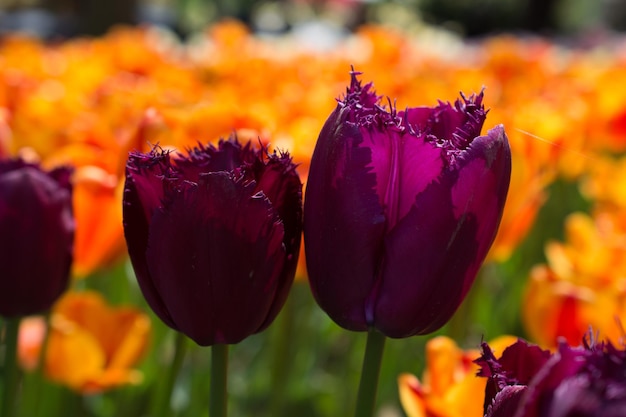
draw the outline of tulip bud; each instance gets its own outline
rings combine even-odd
[[[200,146],[190,151],[188,156],[173,155],[156,147],[149,153],[131,153],[127,164],[123,211],[125,236],[132,264],[142,291],[151,308],[169,326],[185,334],[201,345],[232,344],[264,329],[273,321],[285,301],[294,277],[300,245],[302,208],[301,183],[290,157],[287,153],[267,154],[266,149],[254,150],[249,143],[243,146],[235,139],[219,142],[218,146]]]
[[[74,219],[72,213],[72,191],[70,183],[70,168],[59,168],[49,172],[44,171],[37,165],[18,160],[0,160],[0,228],[2,235],[0,242],[0,262],[2,266],[0,274],[0,316],[13,317],[36,314],[47,310],[68,286],[72,255],[74,232]]]
[[[479,376],[488,377],[484,410],[486,417],[563,417],[567,416],[588,417],[602,416],[607,417],[623,416],[626,408],[626,350],[616,348],[609,342],[596,342],[587,337],[581,347],[572,347],[563,341],[556,352],[552,353],[520,340],[506,349],[500,358],[496,359],[488,345],[483,342],[483,355],[476,361],[481,367]]]
[[[402,337],[433,332],[447,322],[466,295],[496,234],[508,190],[511,167],[510,149],[502,126],[497,126],[482,137],[480,133],[486,114],[482,104],[483,94],[457,100],[455,104],[441,103],[435,107],[419,107],[398,111],[383,106],[369,84],[363,87],[353,71],[351,86],[322,129],[312,158],[306,192],[304,230],[306,256],[310,284],[317,302],[337,324],[349,330],[362,331],[374,328],[391,337]]]

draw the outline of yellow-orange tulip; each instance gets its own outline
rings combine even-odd
[[[76,231],[74,249],[73,274],[76,278],[83,278],[102,268],[110,265],[122,258],[125,253],[122,224],[122,202],[123,183],[120,179],[123,172],[118,167],[121,163],[119,159],[124,152],[121,148],[103,149],[83,144],[72,144],[60,148],[43,162],[49,166],[70,165],[75,167],[73,178],[73,208],[76,221]]]
[[[590,327],[595,331],[599,332],[602,338],[607,338],[617,345],[623,334],[622,323],[626,323],[626,233],[617,229],[612,217],[607,214],[597,214],[595,218],[582,213],[575,213],[568,217],[566,223],[567,243],[551,242],[546,246],[547,265],[538,265],[533,269],[527,286],[523,304],[522,317],[527,331],[532,340],[546,347],[555,347],[559,337],[564,337],[571,345],[578,345]]]
[[[430,340],[426,346],[426,368],[421,382],[416,376],[409,374],[401,374],[398,379],[400,399],[404,410],[408,417],[482,417],[486,379],[475,376],[479,368],[473,361],[481,355],[478,349],[464,351],[451,339],[445,336],[439,336]],[[498,357],[506,347],[515,342],[516,338],[511,336],[502,336],[489,343]]]
[[[142,378],[141,373],[133,367],[145,351],[150,337],[151,325],[148,317],[133,307],[113,307],[107,304],[99,293],[89,292],[69,292],[55,305],[50,318],[50,333],[48,338],[45,362],[45,375],[50,379],[83,393],[96,393],[122,385],[139,383]],[[19,348],[20,362],[25,369],[33,369],[37,361],[45,333],[43,318],[25,320],[20,329]]]

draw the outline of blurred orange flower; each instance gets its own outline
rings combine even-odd
[[[123,188],[123,160],[124,150],[118,146],[106,148],[80,143],[72,143],[58,149],[43,161],[46,166],[70,165],[75,168],[73,179],[73,207],[76,224],[73,267],[73,277],[83,278],[104,267],[111,265],[125,255],[122,224],[122,208],[121,204]]]
[[[55,305],[50,318],[50,333],[47,344],[45,363],[45,373],[48,378],[83,393],[96,393],[122,385],[139,383],[142,379],[141,373],[133,367],[143,354],[147,347],[151,331],[149,317],[132,307],[112,307],[96,292],[69,292]],[[20,362],[25,369],[32,370],[36,365],[44,337],[45,329],[42,318],[26,318],[20,328],[18,351]]]
[[[598,210],[611,212],[619,216],[626,212],[626,157],[613,158],[602,156],[595,156],[589,166],[586,177],[581,181],[581,193],[594,202],[594,208]],[[626,105],[624,109],[626,112]]]
[[[111,264],[122,257],[125,253],[125,248],[121,226],[122,220],[122,208],[121,204],[123,189],[123,183],[117,175],[108,173],[97,166],[86,166],[77,169],[74,178],[74,209],[77,225],[75,240],[73,271],[75,277],[85,277],[102,267]]]
[[[556,242],[549,242],[545,249],[547,264],[536,265],[531,272],[523,302],[522,318],[529,336],[538,344],[548,347],[555,347],[559,337],[563,337],[572,345],[578,345],[584,334],[591,328],[617,345],[624,334],[622,324],[626,322],[626,233],[618,228],[614,218],[607,213],[598,213],[593,217],[583,213],[575,213],[566,218],[566,243]]]
[[[512,155],[512,167],[510,188],[498,232],[487,258],[487,261],[505,262],[511,255],[533,226],[537,215],[547,197],[546,188],[554,179],[557,173],[553,165],[547,162],[547,158],[542,162],[540,156],[545,150],[545,144],[531,138],[520,136],[519,132],[509,135]]]
[[[328,50],[307,49],[294,37],[260,38],[239,22],[231,20],[215,24],[186,44],[163,31],[149,28],[118,28],[99,38],[77,39],[52,44],[21,36],[7,35],[0,46],[0,155],[32,152],[45,164],[69,163],[77,167],[75,210],[77,219],[75,275],[86,276],[115,260],[124,252],[119,210],[124,165],[129,149],[146,150],[148,142],[177,150],[236,132],[242,140],[259,138],[275,148],[288,150],[300,167],[303,182],[319,129],[344,90],[351,64],[362,72],[402,107],[415,102],[434,105],[439,97],[455,97],[459,91],[478,92],[484,85],[492,124],[505,124],[511,145],[514,170],[502,222],[488,259],[505,262],[527,234],[547,196],[545,189],[559,175],[575,180],[594,168],[599,152],[622,152],[626,147],[626,90],[613,88],[626,79],[626,55],[623,47],[609,46],[601,50],[573,50],[542,38],[495,36],[470,44],[445,31],[422,27],[414,33],[379,25],[363,26]]]
[[[486,378],[478,378],[476,375],[479,368],[473,361],[479,357],[480,353],[478,349],[465,351],[459,348],[453,340],[445,336],[438,336],[428,341],[426,345],[426,368],[421,382],[417,377],[411,374],[401,374],[398,379],[400,399],[404,410],[408,417],[482,417],[486,382]],[[502,336],[489,343],[496,355],[501,354],[504,349],[516,341],[514,336]]]

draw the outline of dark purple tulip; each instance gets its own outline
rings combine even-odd
[[[0,229],[1,233],[0,246],[0,315],[7,317],[25,316],[43,312],[49,308],[68,286],[72,257],[75,225],[72,210],[72,190],[70,182],[70,168],[59,168],[48,172],[44,171],[36,164],[27,163],[20,159],[0,160]]]
[[[581,347],[571,347],[562,342],[554,354],[520,340],[515,344],[506,349],[500,359],[495,358],[487,344],[483,344],[483,356],[476,361],[481,367],[480,376],[488,377],[485,402],[485,417],[622,417],[626,411],[626,350],[617,349],[610,342],[586,343]]]
[[[218,146],[200,146],[189,151],[189,156],[173,155],[156,147],[148,154],[132,153],[127,164],[123,211],[125,235],[130,256],[142,292],[154,312],[169,326],[185,334],[201,345],[232,344],[264,329],[273,321],[284,303],[293,280],[300,246],[302,207],[301,183],[288,153],[268,154],[265,149],[255,150],[250,144],[242,145],[235,139],[219,142]]]
[[[353,71],[351,85],[321,131],[311,162],[305,201],[304,237],[310,285],[317,302],[337,324],[349,330],[364,331],[373,327],[389,337],[402,337],[433,332],[447,322],[467,293],[497,231],[508,189],[511,167],[510,149],[502,126],[496,126],[484,136],[479,136],[487,113],[482,104],[483,94],[457,100],[455,104],[441,103],[435,107],[416,107],[400,111],[385,108],[369,83],[363,87]]]

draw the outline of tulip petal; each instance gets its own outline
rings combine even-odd
[[[126,172],[127,186],[132,186],[131,192],[136,195],[135,201],[142,210],[145,221],[149,223],[152,215],[155,209],[160,207],[164,198],[164,179],[170,177],[171,173],[170,156],[168,152],[160,151],[157,147],[153,151],[148,154],[143,154],[136,152],[130,154]]]
[[[385,238],[385,250],[384,279],[380,285],[375,311],[375,327],[390,337],[406,337],[417,334],[427,333],[430,328],[443,325],[441,314],[453,314],[449,305],[459,303],[463,295],[462,290],[466,272],[474,257],[477,243],[474,239],[476,231],[476,219],[469,216],[460,221],[453,215],[451,190],[455,176],[447,175],[440,178],[439,182],[431,183],[422,193],[417,196],[415,206]]]
[[[149,227],[149,222],[152,216],[152,211],[158,207],[161,198],[158,194],[158,190],[162,190],[161,184],[153,184],[150,188],[145,184],[152,178],[157,178],[152,175],[142,175],[142,171],[133,165],[135,162],[131,154],[126,173],[126,179],[123,200],[123,213],[124,235],[127,243],[128,251],[138,283],[146,300],[158,317],[171,328],[175,326],[167,307],[155,287],[146,262],[146,252],[148,247]],[[144,206],[151,206],[150,210]],[[144,204],[142,197],[146,199]]]
[[[203,174],[198,186],[190,186],[171,198],[170,204],[155,213],[152,220],[146,259],[154,285],[168,307],[174,327],[186,334],[200,345],[210,345],[218,343],[236,343],[259,330],[268,315],[278,283],[277,277],[284,265],[283,227],[269,200],[261,192],[250,197],[254,183],[244,184],[236,182],[225,172]]]
[[[460,155],[457,162],[460,167],[459,178],[452,191],[454,203],[455,217],[460,218],[466,212],[473,213],[480,219],[476,238],[480,244],[478,251],[481,264],[484,258],[482,254],[487,252],[493,241],[499,225],[509,186],[511,167],[511,154],[503,125],[499,125],[488,131],[487,135],[476,138],[470,145],[467,150]]]
[[[305,248],[310,279],[311,289],[319,305],[339,325],[350,330],[367,330],[370,319],[366,317],[365,308],[375,282],[381,257],[381,243],[385,228],[385,217],[376,192],[376,177],[372,167],[372,150],[359,145],[364,141],[358,129],[353,123],[343,123],[351,109],[338,107],[323,127],[312,159],[306,191],[304,229],[306,243]]]
[[[443,171],[438,181],[432,183],[416,197],[415,203],[409,212],[387,236],[385,242],[386,255],[383,275],[385,279],[381,282],[375,316],[376,327],[389,336],[398,337],[429,333],[438,329],[450,318],[468,291],[494,237],[508,187],[510,168],[510,152],[503,129],[499,127],[492,130],[487,136],[476,138],[449,169]]]
[[[579,348],[572,348],[564,343],[559,346],[558,351],[551,356],[535,374],[529,382],[528,388],[517,415],[522,416],[538,416],[545,400],[546,392],[552,393],[565,380],[577,374],[586,364],[588,353],[589,352]],[[603,375],[599,371],[598,375]]]
[[[72,258],[74,224],[71,208],[71,199],[68,170],[51,175],[42,171],[37,167],[17,161],[0,164],[0,228],[4,237],[0,241],[0,262],[3,266],[3,276],[10,280],[9,286],[0,295],[0,315],[9,316],[34,314],[48,309],[67,287]]]
[[[178,175],[188,181],[196,182],[205,172],[232,172],[240,174],[241,168],[252,164],[258,159],[258,151],[252,148],[249,142],[242,146],[239,142],[220,140],[217,146],[200,144],[189,151],[188,157],[179,154],[175,160],[176,164],[176,168],[180,170]]]
[[[281,273],[278,277],[278,286],[274,301],[264,323],[258,331],[265,329],[274,319],[280,311],[286,300],[294,278],[300,252],[300,246],[302,234],[302,184],[291,160],[285,153],[278,156],[270,154],[268,163],[263,166],[262,175],[257,175],[258,179],[256,190],[262,191],[271,202],[284,226],[285,265]]]
[[[485,417],[511,417],[515,416],[521,400],[527,389],[527,387],[523,385],[511,385],[503,388],[503,390],[497,393],[492,404],[488,406]]]
[[[371,149],[372,160],[370,164],[376,176],[377,185],[376,189],[380,203],[385,209],[387,230],[393,229],[399,220],[403,218],[414,204],[416,195],[420,193],[439,176],[444,164],[444,154],[442,149],[437,147],[420,137],[392,130],[385,132],[375,129],[362,129],[361,133],[364,141],[359,146]]]

